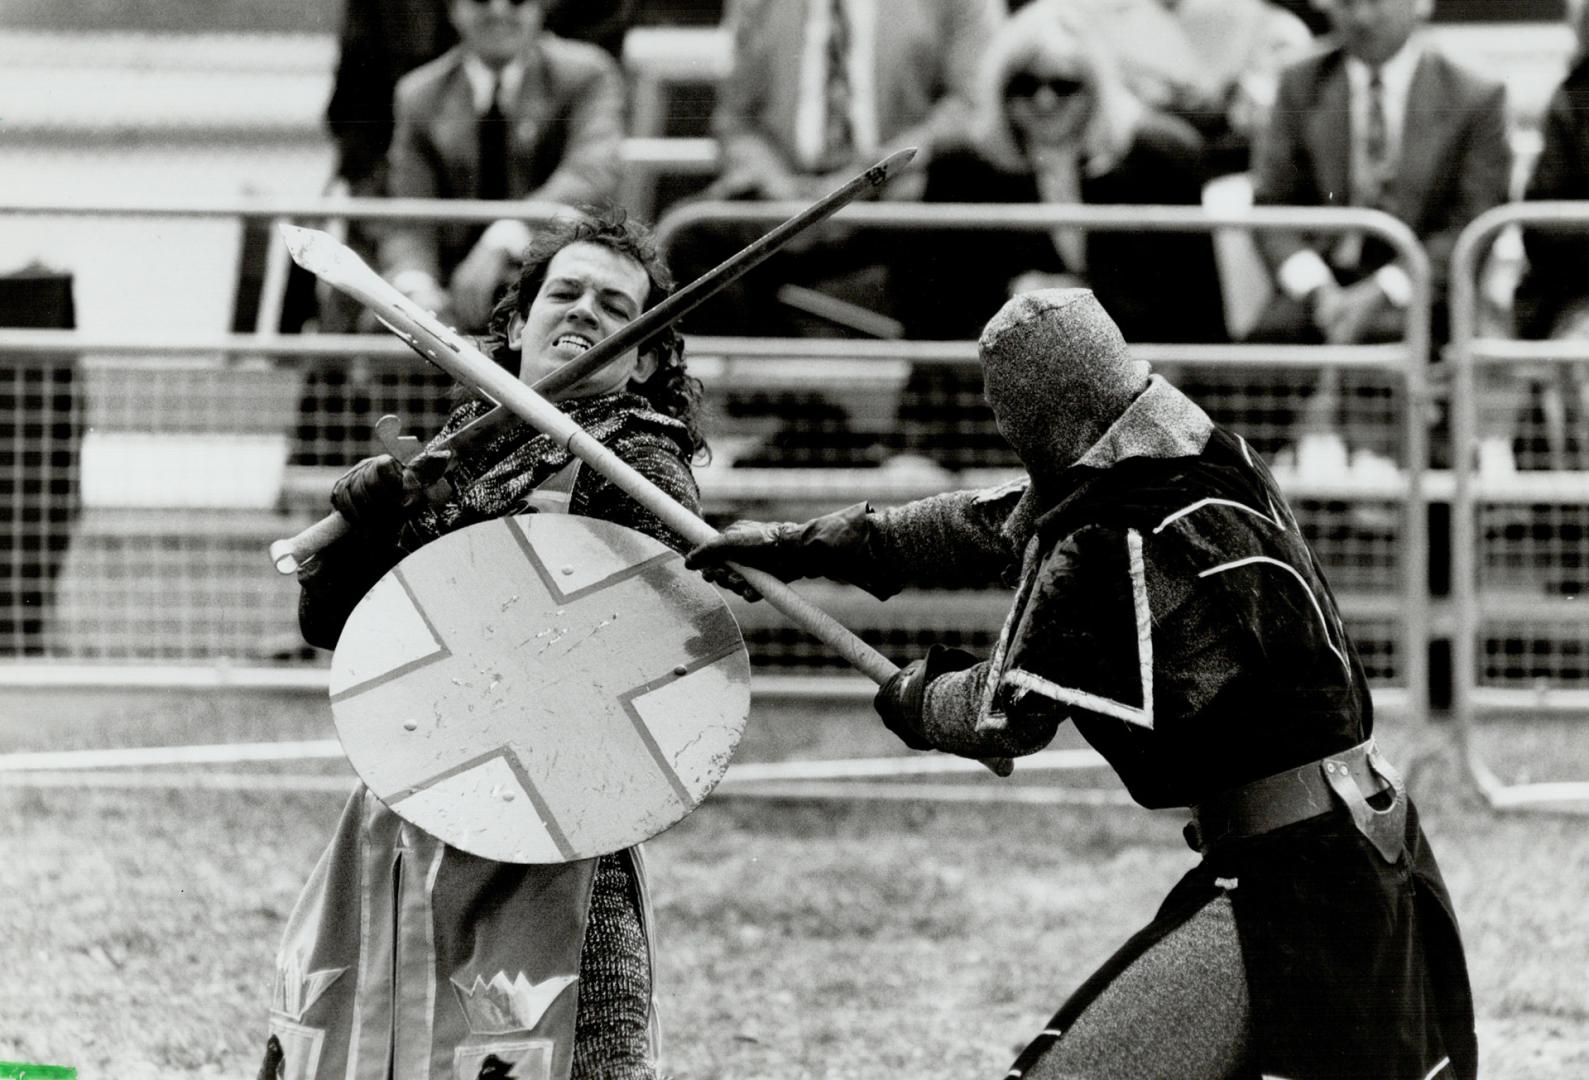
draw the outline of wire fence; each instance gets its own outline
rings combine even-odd
[[[1452,507],[1453,717],[1471,775],[1492,804],[1505,809],[1589,803],[1589,780],[1507,784],[1489,767],[1479,743],[1479,721],[1528,713],[1547,713],[1576,718],[1589,711],[1589,622],[1583,600],[1589,588],[1589,478],[1583,453],[1589,447],[1588,340],[1514,341],[1483,332],[1478,284],[1484,258],[1502,231],[1520,226],[1546,230],[1589,229],[1589,203],[1539,203],[1505,205],[1481,215],[1461,235],[1452,262],[1452,439],[1456,448]],[[1499,421],[1519,450],[1521,471],[1511,475],[1483,475],[1474,468],[1481,433]],[[1511,379],[1529,392],[1524,396],[1484,394],[1496,377]],[[1493,416],[1496,408],[1516,409],[1519,399],[1527,403],[1523,416]]]
[[[322,670],[326,657],[302,646],[295,630],[296,585],[273,572],[265,548],[324,514],[331,481],[370,451],[373,420],[393,412],[416,434],[433,431],[448,408],[446,382],[389,337],[209,333],[199,336],[0,330],[0,441],[14,448],[0,482],[12,506],[0,555],[0,678],[15,681],[117,680],[141,669],[278,686],[286,673]],[[1388,239],[1412,268],[1417,294],[1406,341],[1382,347],[1140,346],[1138,353],[1195,391],[1208,409],[1265,448],[1287,448],[1297,413],[1322,369],[1352,374],[1340,416],[1372,439],[1375,457],[1391,467],[1311,476],[1283,463],[1279,475],[1338,593],[1378,694],[1422,716],[1429,638],[1425,504],[1427,288],[1423,254],[1404,227],[1375,211],[1255,211],[1220,216],[1195,208],[865,206],[842,211],[859,227],[1052,229],[1057,224],[1189,231],[1248,228],[1367,229]],[[982,402],[973,343],[692,337],[692,366],[706,384],[714,460],[699,471],[710,518],[801,516],[867,498],[884,505],[950,488],[997,482],[1019,470]],[[916,590],[882,605],[847,587],[813,588],[817,601],[889,656],[905,660],[936,640],[984,651],[991,647],[1008,597],[1000,592]],[[493,221],[502,208],[488,204],[344,200],[85,209],[85,213],[236,217],[256,221],[421,216]],[[835,675],[843,663],[760,605],[736,607],[760,673]],[[776,222],[800,207],[696,204],[663,219],[659,236],[711,218]],[[35,205],[10,211],[65,213]]]

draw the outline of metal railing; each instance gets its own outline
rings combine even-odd
[[[1423,715],[1429,630],[1424,475],[1429,455],[1425,429],[1428,281],[1425,256],[1408,230],[1388,216],[1374,211],[1262,209],[1220,215],[1188,207],[897,206],[870,204],[848,207],[840,218],[865,227],[916,228],[1047,229],[1061,225],[1206,232],[1215,229],[1364,230],[1386,238],[1409,267],[1415,293],[1405,341],[1387,346],[1340,347],[1215,345],[1138,347],[1138,354],[1156,363],[1273,376],[1277,367],[1333,367],[1388,373],[1399,385],[1403,471],[1390,481],[1287,485],[1294,500],[1314,502],[1326,516],[1359,499],[1398,508],[1399,525],[1377,553],[1397,583],[1365,589],[1366,617],[1392,628],[1394,660],[1376,689],[1416,715]],[[256,334],[131,336],[63,331],[0,330],[0,378],[15,356],[90,357],[88,375],[105,381],[87,413],[115,431],[137,423],[132,401],[149,391],[149,374],[176,380],[277,372],[285,365],[369,363],[378,371],[414,368],[404,347],[388,337],[277,335],[267,301]],[[334,467],[322,463],[290,466],[274,502],[251,513],[230,512],[224,555],[192,554],[184,530],[200,530],[216,516],[203,510],[118,509],[137,542],[103,531],[99,557],[126,561],[97,568],[120,583],[140,584],[138,560],[159,557],[176,573],[185,558],[213,558],[203,568],[216,578],[234,572],[269,574],[261,541],[317,516]],[[76,656],[67,666],[21,656],[0,665],[4,681],[162,683],[155,666],[181,684],[280,685],[298,681],[306,658],[295,654],[288,599],[296,595],[290,580],[278,596],[268,576],[213,598],[214,605],[281,607],[281,657],[141,655],[135,621],[123,636],[126,653]],[[747,375],[769,381],[778,361],[843,363],[852,378],[869,386],[886,360],[906,365],[975,363],[972,343],[796,341],[691,337],[691,349],[708,381],[719,390],[744,385]],[[167,216],[310,222],[332,219],[491,221],[505,213],[500,203],[349,199],[333,200],[235,200],[198,205],[102,204],[89,207],[36,204],[0,206],[0,213],[150,217]],[[855,470],[811,471],[783,493],[813,503],[857,489],[905,498],[927,493],[936,479]],[[802,207],[776,204],[696,204],[670,213],[658,226],[661,238],[705,220],[776,222]],[[764,494],[775,470],[721,468],[702,476],[707,497],[732,506],[751,494]],[[120,612],[94,611],[95,596],[79,597],[80,618],[154,618],[161,598],[128,592]],[[183,403],[190,413],[159,422],[159,429],[183,437],[204,426],[209,382],[197,400]],[[291,420],[259,415],[247,417],[265,433],[290,426]],[[562,209],[514,204],[512,212],[536,221]],[[199,626],[176,628],[185,635],[221,631]],[[259,408],[245,396],[223,408]],[[1350,572],[1354,555],[1348,542],[1341,564]],[[368,448],[355,444],[341,449],[355,459]],[[785,469],[775,474],[790,479],[804,471]]]
[[[1469,775],[1489,803],[1498,809],[1577,806],[1589,810],[1589,782],[1504,783],[1475,744],[1480,715],[1533,713],[1582,714],[1589,710],[1589,621],[1578,598],[1580,581],[1589,590],[1589,472],[1535,471],[1491,479],[1477,474],[1476,455],[1483,401],[1478,371],[1499,372],[1510,365],[1514,377],[1536,377],[1550,393],[1561,377],[1589,367],[1589,340],[1522,341],[1481,335],[1479,283],[1484,260],[1497,236],[1510,226],[1589,230],[1589,202],[1514,203],[1489,210],[1466,227],[1454,248],[1451,270],[1451,424],[1453,455],[1452,548],[1453,654],[1453,716],[1455,733]]]

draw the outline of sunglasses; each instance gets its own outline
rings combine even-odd
[[[1064,99],[1085,91],[1085,84],[1081,81],[1060,76],[1041,76],[1027,71],[1012,76],[1005,86],[1005,97],[1023,99],[1035,97],[1042,89],[1047,88],[1058,98]]]

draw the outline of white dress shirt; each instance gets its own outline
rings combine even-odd
[[[1369,119],[1371,70],[1366,63],[1350,55],[1345,59],[1349,96],[1349,167],[1354,205],[1369,205],[1382,195],[1382,186],[1374,181],[1367,146]],[[1400,163],[1410,88],[1423,52],[1415,39],[1411,39],[1380,67],[1386,135],[1383,182],[1393,180]],[[1277,275],[1282,289],[1294,299],[1303,299],[1315,289],[1335,279],[1333,270],[1317,252],[1307,249],[1295,253],[1280,265]],[[1410,303],[1412,286],[1405,269],[1392,263],[1376,271],[1374,279],[1389,300],[1400,308]],[[1360,249],[1361,236],[1354,234],[1342,238],[1349,242],[1355,237]]]

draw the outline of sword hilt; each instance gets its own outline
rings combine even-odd
[[[293,536],[275,541],[269,546],[268,553],[277,572],[284,575],[295,573],[314,556],[349,533],[352,527],[345,517],[334,511]],[[423,448],[418,438],[401,433],[401,424],[396,416],[388,414],[379,418],[374,425],[375,436],[382,446],[395,460],[406,465],[421,453]],[[443,501],[452,495],[451,485],[444,476],[425,488],[424,497],[431,502]]]

